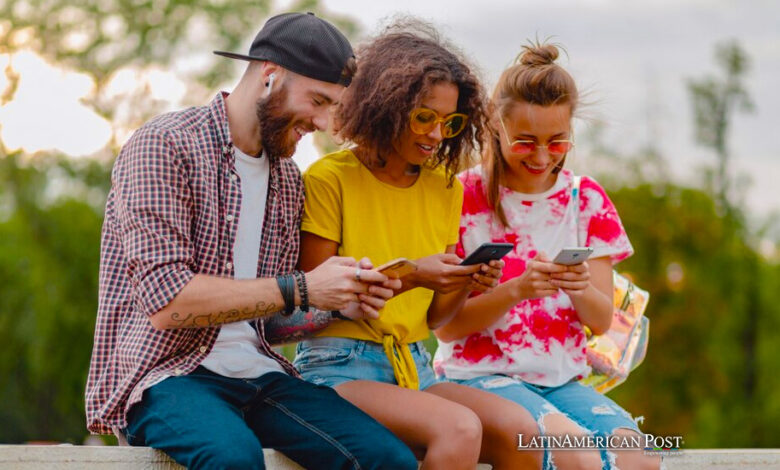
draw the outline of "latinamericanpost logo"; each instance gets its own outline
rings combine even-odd
[[[657,436],[649,434],[631,436],[611,435],[607,436],[579,435],[547,435],[526,437],[522,434],[518,434],[518,450],[548,450],[552,451],[567,450],[642,450],[646,453],[665,455],[669,455],[680,452],[683,441],[682,436]]]

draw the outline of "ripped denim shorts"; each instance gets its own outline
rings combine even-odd
[[[533,385],[504,375],[493,375],[464,380],[449,380],[455,383],[466,385],[493,393],[524,406],[539,423],[542,417],[550,413],[561,413],[595,436],[608,436],[621,427],[642,434],[631,415],[609,398],[597,392],[591,387],[585,386],[576,381],[571,381],[560,386],[550,387]],[[603,468],[612,468],[612,458],[606,451],[601,450]],[[549,458],[545,454],[545,469],[549,466]]]

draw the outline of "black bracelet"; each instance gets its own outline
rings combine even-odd
[[[285,316],[292,315],[295,309],[295,280],[293,274],[289,274],[285,276],[287,284],[287,297],[285,300]]]
[[[276,280],[283,298],[285,308],[281,315],[289,316],[293,313],[295,308],[294,289],[294,283],[293,276],[289,274],[286,275],[278,276],[277,275]]]
[[[285,310],[287,301],[285,294],[285,289],[286,291],[284,276],[277,276],[276,279],[277,284],[282,297],[285,304]],[[284,310],[280,313],[284,314]]]
[[[301,300],[300,309],[304,312],[309,312],[308,294],[307,283],[306,284],[305,274],[301,271],[294,271],[293,275],[294,275],[298,288]]]

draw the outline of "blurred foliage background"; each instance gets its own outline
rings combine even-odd
[[[29,49],[54,64],[88,74],[96,83],[85,103],[113,124],[110,144],[89,158],[74,159],[57,152],[12,152],[0,143],[0,443],[13,443],[44,440],[80,443],[85,439],[83,396],[96,313],[100,231],[113,158],[126,134],[169,104],[151,97],[142,84],[132,92],[117,95],[105,92],[110,79],[120,70],[171,67],[192,55],[203,55],[203,48],[241,51],[263,19],[274,12],[271,0],[90,0],[77,4],[64,0],[0,0],[0,55]],[[651,146],[636,155],[621,155],[600,140],[598,125],[582,138],[590,151],[575,158],[574,170],[593,174],[606,186],[619,211],[637,253],[618,267],[653,295],[647,314],[651,319],[651,341],[645,363],[610,395],[636,416],[645,416],[644,431],[659,435],[684,435],[685,447],[780,447],[780,375],[775,370],[780,352],[780,304],[774,294],[780,292],[780,267],[776,253],[777,240],[767,239],[776,219],[754,220],[742,203],[745,188],[728,167],[733,158],[728,145],[729,127],[736,113],[750,111],[752,106],[744,78],[750,73],[750,59],[735,41],[717,45],[714,56],[720,75],[693,77],[687,85],[695,114],[698,143],[712,150],[712,164],[701,171],[701,180],[686,186],[671,183],[667,158]],[[184,104],[205,104],[219,87],[235,74],[233,63],[210,61],[190,73]],[[354,19],[329,15],[317,0],[295,2],[293,10],[314,11],[334,22],[354,38],[360,31]],[[4,71],[8,84],[0,93],[0,105],[12,101],[19,78],[11,63]]]

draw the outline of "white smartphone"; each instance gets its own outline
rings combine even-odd
[[[568,247],[562,249],[556,256],[553,261],[554,263],[564,265],[575,265],[584,262],[593,253],[593,248],[587,247]]]

